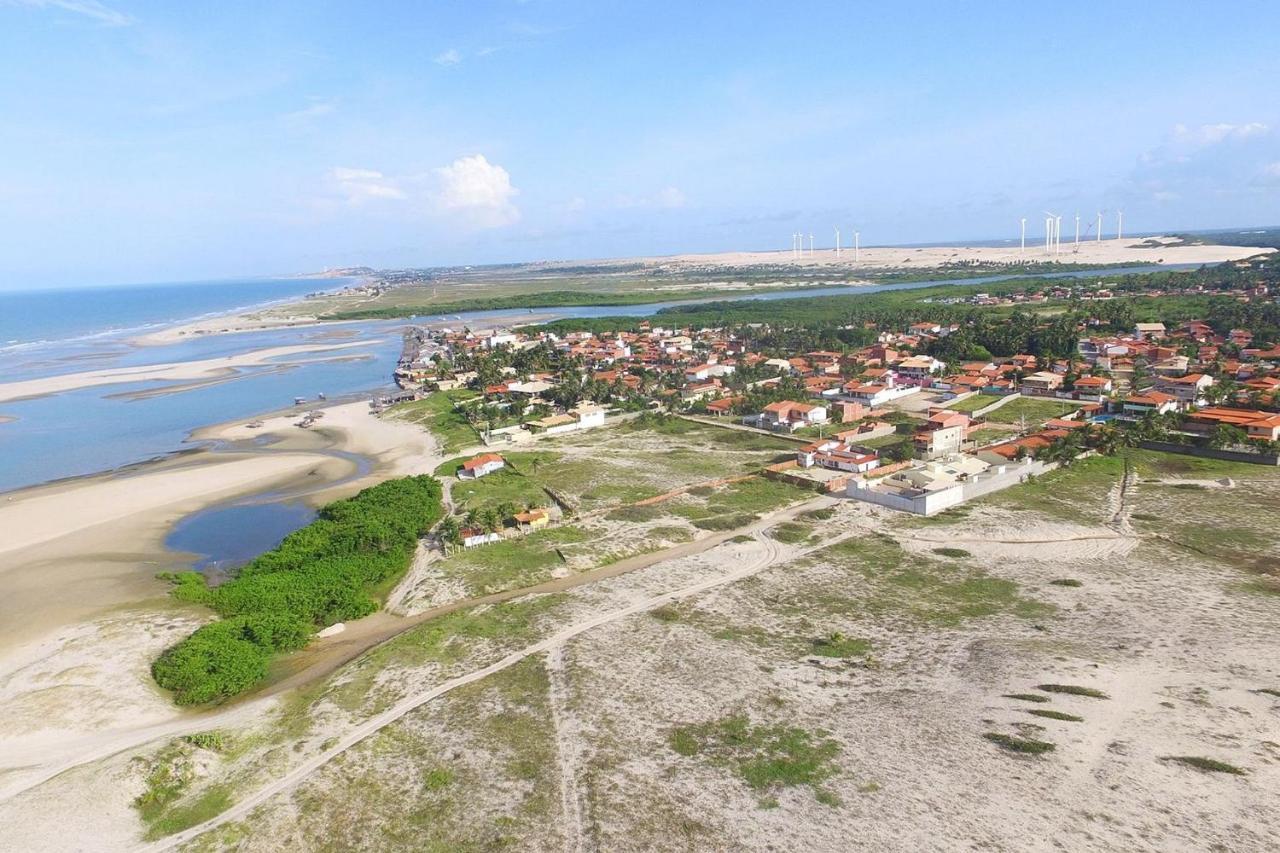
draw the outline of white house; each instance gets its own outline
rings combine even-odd
[[[463,528],[460,532],[461,541],[464,547],[469,548],[502,540],[500,533],[485,530],[481,528]]]
[[[477,479],[505,467],[505,460],[499,454],[487,453],[476,456],[464,462],[457,471],[460,479]]]

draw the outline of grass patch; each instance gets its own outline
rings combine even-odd
[[[1044,718],[1072,722],[1083,722],[1084,718],[1079,716],[1064,712],[1048,709],[1028,709],[1026,713]]]
[[[772,538],[783,543],[794,544],[804,541],[810,537],[811,529],[808,525],[796,522],[785,522],[773,528],[770,533]]]
[[[753,537],[745,534],[740,534],[733,537],[728,541],[735,544],[745,544],[754,541]]]
[[[230,785],[214,785],[203,792],[190,803],[176,805],[155,819],[151,824],[145,836],[147,840],[153,840],[182,831],[211,819],[225,811],[232,805]]]
[[[932,552],[941,556],[952,558],[962,558],[971,556],[970,552],[963,549],[951,547],[932,548]]]
[[[1015,582],[986,575],[976,570],[909,554],[889,537],[871,536],[847,540],[820,550],[814,556],[815,561],[857,572],[866,580],[869,587],[865,595],[856,598],[847,593],[815,592],[809,604],[825,604],[830,612],[862,616],[869,614],[876,616],[905,615],[917,620],[947,626],[957,625],[966,620],[1005,614],[1026,618],[1040,618],[1054,611],[1052,605],[1022,596]]]
[[[647,505],[643,506],[625,506],[611,511],[605,516],[608,520],[641,523],[655,520],[665,514],[664,510],[656,505]]]
[[[1082,586],[1082,582],[1076,579],[1065,578],[1063,579],[1056,579],[1049,582],[1052,585],[1063,587],[1077,588]]]
[[[1212,772],[1236,775],[1246,775],[1246,771],[1229,763],[1214,759],[1196,756],[1163,756],[1161,760],[1179,763],[1204,772]]]
[[[835,775],[838,768],[834,761],[841,747],[822,730],[811,732],[801,728],[777,725],[754,725],[745,714],[736,714],[712,722],[677,727],[670,735],[670,747],[681,756],[703,758],[714,764],[731,767],[750,788],[757,791],[800,785],[810,786],[818,794],[820,784]]]
[[[834,516],[836,511],[834,507],[827,507],[808,511],[801,513],[800,517],[812,521],[821,521],[828,520]]]
[[[679,609],[674,606],[669,604],[665,604],[653,609],[649,611],[650,616],[661,622],[668,623],[678,621],[681,617]]]
[[[1014,694],[1004,694],[1003,698],[1036,703],[1046,703],[1051,701],[1049,698],[1038,694],[1024,693],[1016,693]]]
[[[1268,695],[1280,698],[1280,689],[1268,688],[1261,688],[1254,691],[1255,693]]]
[[[1051,693],[1078,696],[1099,699],[1109,699],[1110,697],[1105,693],[1097,689],[1075,685],[1053,684],[1042,684],[1037,686],[1037,689]]]
[[[1062,417],[1080,408],[1081,403],[1043,399],[1024,398],[1016,399],[985,415],[986,420],[991,423],[1014,424],[1019,423],[1024,416],[1028,426],[1037,426],[1050,419]]]
[[[1053,743],[1034,739],[1024,738],[993,732],[987,732],[982,735],[987,740],[1008,751],[1022,754],[1039,755],[1052,751],[1057,747]]]
[[[871,642],[865,639],[847,637],[841,633],[836,632],[824,637],[814,639],[810,641],[810,650],[812,654],[827,657],[839,658],[862,657],[871,650]]]
[[[458,409],[459,405],[478,399],[477,392],[461,389],[449,391],[436,392],[421,400],[395,405],[386,411],[385,416],[417,424],[429,430],[438,440],[443,453],[454,453],[465,447],[480,443],[481,437],[467,420],[464,412]]]

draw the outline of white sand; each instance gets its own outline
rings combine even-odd
[[[353,342],[297,345],[267,348],[243,354],[218,358],[81,372],[0,384],[0,402],[37,397],[90,387],[137,382],[168,382],[206,380],[220,378],[234,373],[238,368],[291,363],[283,360],[291,356],[343,350],[358,347],[366,347],[379,342],[362,340]]]

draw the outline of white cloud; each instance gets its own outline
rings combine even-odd
[[[686,196],[682,191],[675,187],[666,187],[657,194],[655,201],[659,207],[670,209],[684,207],[687,202]]]
[[[336,167],[330,171],[329,178],[335,185],[337,190],[349,204],[358,205],[377,200],[402,200],[406,198],[405,193],[390,179],[378,171],[358,168]]]
[[[433,61],[437,64],[446,67],[454,66],[462,62],[463,57],[460,51],[454,48],[450,48],[433,57]]]
[[[1183,124],[1175,125],[1174,136],[1180,141],[1198,145],[1212,145],[1234,139],[1243,139],[1267,133],[1269,128],[1266,124],[1258,122],[1251,122],[1243,124],[1220,123],[1210,124],[1203,124],[1193,128]]]
[[[105,26],[126,26],[133,23],[133,19],[126,14],[106,6],[96,0],[6,0],[11,5],[18,5],[43,9],[56,9],[90,18]]]
[[[498,227],[511,224],[520,219],[520,212],[513,203],[513,198],[520,192],[511,184],[510,175],[503,167],[490,163],[483,155],[478,154],[458,158],[449,165],[434,170],[441,185],[435,199],[437,206],[441,211],[461,213],[473,225],[480,227]]]
[[[580,212],[586,209],[587,205],[586,199],[581,196],[575,196],[568,201],[565,205],[566,212]]]
[[[1276,161],[1268,164],[1263,168],[1263,173],[1269,177],[1280,178],[1280,161]]]

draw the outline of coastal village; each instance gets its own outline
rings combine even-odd
[[[1250,329],[1217,329],[1198,319],[1174,326],[1140,321],[1125,331],[1105,334],[1082,323],[1072,357],[1052,358],[1025,353],[972,361],[946,361],[932,355],[960,326],[921,320],[896,328],[874,328],[874,344],[842,350],[783,351],[762,344],[761,326],[705,328],[638,322],[633,330],[607,333],[520,328],[409,329],[395,378],[402,391],[375,403],[376,407],[444,393],[489,449],[459,465],[458,478],[477,479],[503,468],[503,452],[524,447],[544,437],[597,427],[646,412],[783,437],[794,443],[794,453],[761,469],[764,477],[905,512],[930,515],[1047,472],[1082,455],[1112,452],[1121,445],[1275,465],[1280,444],[1280,346],[1255,346]],[[510,506],[504,518],[470,519],[451,538],[466,548],[540,528],[554,519],[543,507]],[[1247,296],[1266,299],[1265,286]]]

